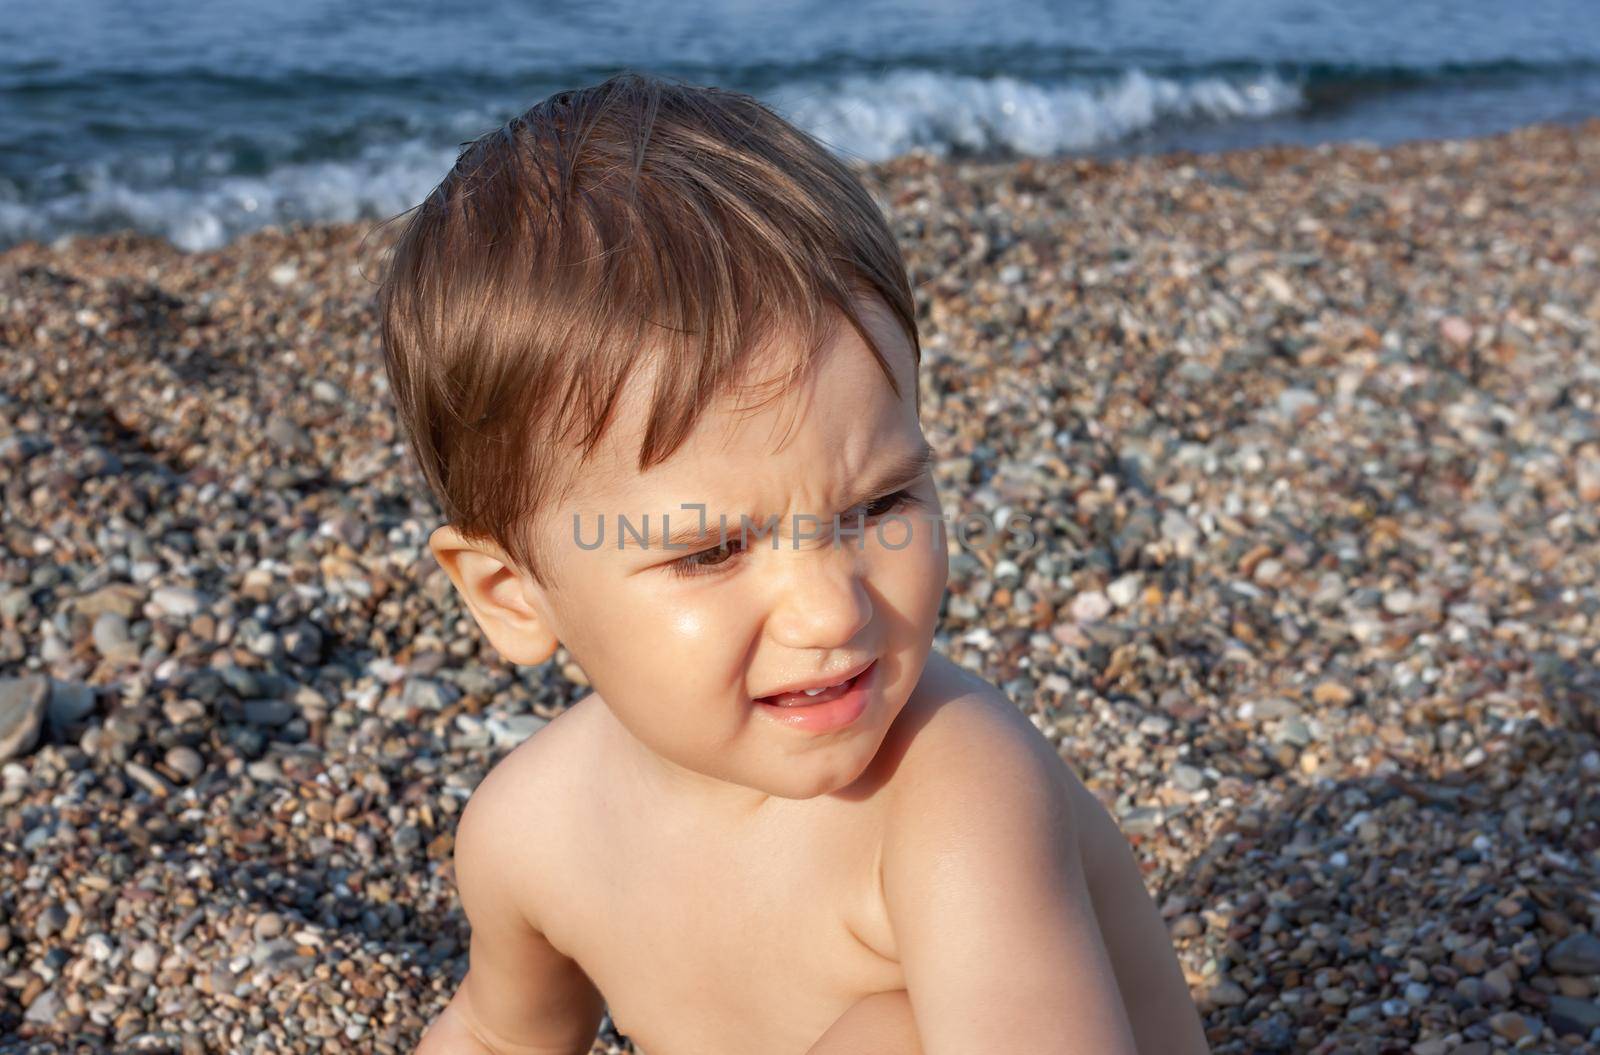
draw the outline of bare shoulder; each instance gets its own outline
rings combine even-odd
[[[886,795],[891,825],[899,811],[915,811],[936,794],[984,796],[1000,809],[1028,804],[1063,815],[1058,820],[1081,848],[1100,848],[1122,837],[1105,809],[1049,740],[1026,716],[1025,701],[1014,701],[986,680],[936,652],[930,654],[925,677],[891,734],[899,762]]]
[[[591,697],[584,698],[529,737],[494,764],[472,792],[457,824],[455,860],[458,885],[465,870],[494,875],[519,877],[516,904],[529,923],[536,923],[539,882],[552,871],[550,858],[561,846],[560,832],[569,818],[569,805],[574,799],[573,774],[581,769],[583,752],[590,741]]]
[[[515,814],[531,820],[541,811],[551,811],[567,785],[589,738],[589,727],[593,722],[591,696],[579,701],[526,739],[493,765],[471,794],[466,810],[507,819],[506,814]]]
[[[1020,707],[989,682],[934,651],[929,658],[923,679],[890,734],[899,763],[890,784],[889,807],[916,801],[937,787],[966,780],[980,780],[989,785],[1015,784],[1050,785],[1065,792],[1076,779],[1048,741],[1028,719]]]

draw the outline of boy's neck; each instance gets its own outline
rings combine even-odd
[[[780,802],[782,798],[759,790],[717,779],[685,768],[661,756],[640,741],[610,713],[609,708],[603,708],[623,764],[655,802],[703,815],[712,815],[736,821],[754,819]]]

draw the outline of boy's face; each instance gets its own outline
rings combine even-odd
[[[639,474],[635,459],[643,433],[646,378],[632,387],[594,462],[568,500],[543,524],[553,590],[516,578],[524,609],[519,621],[486,624],[478,602],[473,610],[503,653],[513,653],[516,634],[551,635],[570,651],[616,719],[620,752],[656,789],[705,794],[733,805],[758,805],[767,795],[798,800],[842,789],[862,775],[916,685],[929,652],[948,572],[945,533],[915,403],[917,380],[912,348],[880,300],[863,300],[862,313],[894,370],[903,395],[896,397],[856,329],[842,320],[809,379],[760,410],[741,410],[730,397],[707,409],[688,440],[668,461]],[[869,662],[864,711],[841,727],[821,730],[791,723],[785,710],[755,702],[792,686],[840,680]],[[700,513],[684,504],[704,504],[707,537],[665,549],[663,513],[673,533],[701,526]],[[861,537],[833,534],[833,515],[848,529],[867,517]],[[647,542],[630,532],[619,549],[618,514]],[[718,538],[719,513],[727,515],[726,545]],[[777,515],[776,531],[758,534]],[[752,528],[741,538],[741,513]]]

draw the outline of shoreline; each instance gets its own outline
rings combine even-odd
[[[1113,143],[1102,149],[1055,155],[1036,155],[958,152],[951,155],[939,155],[920,147],[888,159],[872,161],[849,160],[852,169],[869,174],[910,164],[929,164],[953,167],[1009,168],[1015,166],[1135,163],[1193,164],[1240,155],[1275,154],[1289,150],[1317,155],[1353,153],[1390,153],[1444,147],[1449,144],[1484,143],[1528,133],[1584,134],[1585,130],[1600,129],[1600,114],[1535,122],[1502,131],[1464,136],[1422,137],[1391,141],[1360,138],[1342,138],[1312,142],[1287,141],[1210,149],[1177,147],[1142,150],[1134,141]],[[245,231],[220,246],[191,250],[179,247],[167,237],[130,227],[102,233],[67,233],[45,242],[33,238],[0,249],[0,258],[17,250],[60,252],[81,244],[119,244],[153,239],[167,244],[180,254],[197,256],[221,251],[244,239],[262,236],[294,236],[318,229],[370,228],[385,221],[378,219],[328,221],[298,221],[288,224],[273,224]]]
[[[944,499],[958,510],[1026,509],[1042,542],[1025,556],[955,554],[937,648],[981,670],[1027,713],[1124,827],[1168,922],[1216,1053],[1585,1051],[1600,1037],[1600,660],[1600,118],[1473,139],[997,162],[907,156],[867,166],[864,180],[889,210],[921,306],[923,414]],[[0,252],[0,714],[35,715],[35,738],[1,763],[0,832],[15,863],[0,876],[0,1033],[49,1050],[237,1050],[262,1033],[273,1051],[409,1051],[466,971],[466,931],[448,871],[459,806],[495,759],[586,692],[565,656],[534,670],[509,667],[483,641],[425,547],[437,514],[393,429],[370,300],[376,260],[364,221],[254,231],[218,249],[188,253],[157,236],[117,233]]]

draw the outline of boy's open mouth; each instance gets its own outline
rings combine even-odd
[[[870,674],[877,660],[874,660],[848,680],[826,687],[814,693],[800,692],[790,692],[764,697],[757,698],[755,702],[781,707],[802,707],[830,702],[839,699]]]

